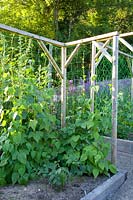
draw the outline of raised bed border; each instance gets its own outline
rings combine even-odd
[[[129,155],[133,156],[133,141],[131,140],[121,139],[117,139],[117,148],[118,154],[120,152],[129,154]],[[111,138],[109,137],[104,136],[105,140],[110,143],[111,143]]]
[[[79,200],[106,200],[106,198],[118,190],[125,181],[126,181],[127,177],[127,171],[119,171],[118,173],[114,175],[110,178],[97,187],[86,195]]]

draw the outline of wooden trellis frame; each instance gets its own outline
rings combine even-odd
[[[90,94],[92,101],[91,111],[94,112],[94,92],[95,80],[93,80],[93,76],[95,75],[95,70],[98,65],[103,57],[104,55],[112,64],[112,148],[111,152],[112,158],[111,157],[112,163],[116,164],[117,160],[117,110],[118,82],[118,54],[120,53],[131,58],[132,58],[132,73],[133,71],[133,56],[121,51],[119,51],[118,45],[119,41],[128,48],[131,52],[133,51],[133,47],[124,39],[122,38],[129,36],[133,36],[133,32],[121,34],[119,35],[118,31],[105,34],[92,37],[83,39],[70,42],[64,43],[34,34],[2,24],[0,24],[0,29],[27,36],[37,40],[40,46],[43,50],[51,63],[59,75],[59,76],[61,80],[61,127],[64,127],[66,124],[66,85],[67,71],[67,67],[70,63],[82,44],[85,44],[92,43],[92,53],[91,76],[91,89]],[[61,68],[58,66],[45,44],[46,43],[48,43],[61,48]],[[72,52],[68,58],[67,57],[67,49],[71,46],[75,46],[75,48]],[[132,77],[131,96],[133,100],[133,75]],[[112,49],[113,53],[112,57],[107,51],[108,49]],[[113,47],[109,46],[109,44],[112,39],[113,41]],[[97,54],[96,52],[96,47],[98,50]],[[96,62],[97,57],[99,60]]]

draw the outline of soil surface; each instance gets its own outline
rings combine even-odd
[[[55,188],[50,185],[45,179],[37,180],[39,181],[34,181],[30,182],[27,186],[22,186],[18,185],[12,186],[0,187],[0,200],[79,200],[96,187],[101,184],[106,180],[109,178],[104,176],[99,176],[99,177],[95,179],[92,177],[83,176],[85,177],[75,178],[70,182],[66,184],[64,188]]]

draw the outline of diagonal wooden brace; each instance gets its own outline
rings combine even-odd
[[[69,57],[66,61],[65,63],[65,67],[67,67],[72,60],[75,55],[78,51],[81,45],[79,43],[72,52]]]
[[[45,53],[51,63],[59,75],[61,79],[63,79],[63,75],[60,69],[52,56],[49,52],[47,48],[43,42],[38,40],[38,42],[40,46]]]
[[[133,52],[133,46],[132,46],[125,40],[123,38],[119,38],[119,41],[123,44],[130,50]]]
[[[108,60],[112,63],[112,56],[107,52],[105,48],[103,48],[103,46],[97,42],[95,40],[94,42],[95,46],[101,51]]]
[[[110,40],[109,38],[105,43],[99,43],[101,44],[103,49],[109,44]],[[100,55],[101,51],[100,49],[95,56],[95,59]]]

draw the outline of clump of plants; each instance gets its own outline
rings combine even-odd
[[[47,81],[46,70],[45,66],[42,70],[35,70],[34,65],[30,63],[31,58],[30,49],[30,43],[26,41],[25,45],[21,45],[21,49],[7,47],[8,51],[3,50],[1,54],[1,65],[0,70],[1,74],[0,81],[0,133],[0,185],[20,183],[18,184],[26,184],[29,180],[37,178],[41,176],[47,177],[52,184],[59,185],[64,185],[68,179],[70,177],[78,175],[79,176],[86,174],[88,175],[92,174],[95,178],[100,174],[116,173],[116,168],[107,159],[109,148],[109,144],[105,143],[99,134],[100,112],[90,113],[90,100],[83,95],[79,96],[77,100],[78,102],[76,109],[69,114],[68,115],[66,128],[60,129],[57,125],[59,124],[53,111],[54,111],[53,95],[54,93],[53,89],[47,87],[48,79]]]
[[[0,184],[2,185],[12,183],[26,184],[31,179],[39,177],[40,175],[48,178],[51,183],[57,185],[64,185],[69,177],[76,176],[76,175],[80,176],[85,174],[89,175],[93,174],[95,178],[100,174],[109,175],[109,172],[116,173],[116,168],[107,159],[109,148],[109,144],[105,143],[101,136],[99,135],[98,131],[100,115],[98,111],[95,113],[90,113],[90,100],[80,97],[80,103],[85,106],[77,107],[77,112],[69,117],[67,127],[61,130],[56,129],[56,120],[54,115],[50,112],[49,107],[50,93],[48,96],[48,92],[37,89],[33,83],[30,89],[31,83],[27,85],[23,89],[23,97],[15,97],[16,90],[10,91],[13,96],[9,103],[4,101],[1,110],[1,125],[0,148],[1,153],[0,162]],[[9,94],[7,89],[6,94]]]
[[[77,100],[78,105],[77,109],[72,111],[70,116],[67,117],[67,126],[57,133],[51,133],[53,134],[48,136],[52,139],[50,139],[50,148],[51,146],[48,162],[44,163],[44,168],[41,169],[40,173],[45,174],[46,178],[47,176],[51,182],[57,185],[64,185],[68,178],[73,176],[92,175],[96,178],[100,174],[110,175],[110,172],[115,174],[116,169],[107,158],[108,153],[110,148],[109,144],[104,142],[103,138],[99,134],[100,114],[97,110],[94,114],[90,112],[90,100],[84,96],[79,96]],[[46,143],[46,148],[49,149],[49,148]]]

